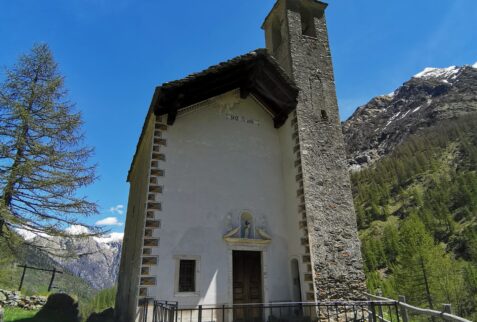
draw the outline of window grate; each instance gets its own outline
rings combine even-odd
[[[194,260],[180,260],[179,275],[179,292],[195,292],[195,279],[196,261]]]

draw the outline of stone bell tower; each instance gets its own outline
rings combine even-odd
[[[310,255],[308,259],[311,263],[315,300],[344,299],[361,299],[365,290],[363,269],[349,174],[345,160],[345,151],[339,115],[325,15],[327,4],[314,0],[278,0],[262,26],[266,34],[266,44],[269,51],[294,80],[300,91],[297,109],[298,147],[296,151],[297,164],[300,169],[302,180],[298,188],[304,201],[303,212],[299,217],[303,219]]]

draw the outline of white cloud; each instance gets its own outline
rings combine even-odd
[[[471,67],[476,68],[477,68],[477,62]]]
[[[102,236],[104,237],[96,237],[94,238],[97,242],[102,243],[107,243],[111,242],[122,241],[124,236],[124,233],[115,233],[117,232],[106,235]]]
[[[73,225],[65,229],[65,232],[71,235],[76,235],[89,234],[90,232],[88,228],[81,225]]]
[[[108,217],[106,218],[105,218],[96,222],[95,224],[98,226],[122,226],[123,224],[121,221],[120,223],[116,217]]]
[[[120,204],[110,208],[110,212],[121,215],[125,214],[124,213],[124,205],[123,205]]]

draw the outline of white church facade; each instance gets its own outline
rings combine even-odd
[[[128,177],[131,186],[130,191],[116,305],[117,321],[135,321],[141,316],[139,303],[145,299],[172,301],[183,307],[196,307],[200,305],[233,305],[249,303],[302,302],[330,299],[358,298],[364,288],[361,257],[348,173],[346,166],[324,15],[326,4],[313,0],[278,0],[263,26],[266,34],[267,49],[258,49],[177,81],[164,84],[156,88],[142,131]]]
[[[246,303],[291,300],[290,261],[301,257],[300,230],[287,211],[285,199],[287,183],[286,172],[286,167],[294,167],[291,126],[275,129],[271,114],[252,94],[243,100],[237,89],[218,96],[178,116],[175,123],[165,134],[168,145],[162,148],[166,159],[164,167],[165,174],[160,183],[163,187],[162,213],[167,214],[161,220],[161,229],[154,231],[152,237],[159,239],[159,247],[152,249],[150,255],[158,257],[158,265],[147,266],[154,285],[145,287],[145,295],[179,302],[184,305],[231,303],[239,301]],[[301,301],[301,294],[294,300]]]

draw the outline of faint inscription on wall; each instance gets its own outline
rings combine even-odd
[[[248,124],[258,126],[260,126],[260,122],[257,120],[249,119],[243,116],[227,113],[226,115],[226,119],[228,120],[245,123]]]

